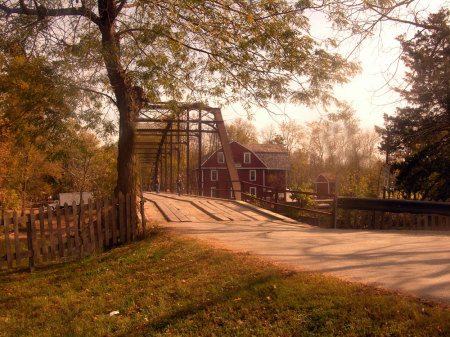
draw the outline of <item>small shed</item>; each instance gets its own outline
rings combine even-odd
[[[322,196],[326,196],[330,194],[334,194],[335,192],[335,186],[336,184],[334,175],[330,173],[321,173],[316,179],[314,183],[316,188],[316,192],[319,197]]]

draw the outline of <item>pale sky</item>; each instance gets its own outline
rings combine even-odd
[[[350,59],[359,61],[363,71],[353,78],[349,83],[336,87],[334,91],[337,98],[349,102],[356,112],[356,116],[360,119],[362,127],[373,129],[374,125],[383,125],[383,113],[394,114],[395,109],[399,104],[399,97],[389,86],[394,87],[402,84],[402,77],[404,70],[403,64],[397,62],[400,51],[400,44],[395,38],[405,32],[409,37],[418,29],[405,24],[384,23],[380,30],[375,32],[374,36],[365,40],[358,52],[353,54]],[[272,107],[273,111],[285,112],[291,118],[302,124],[309,121],[317,120],[327,112],[320,108],[310,108],[303,106],[277,104]],[[253,122],[259,130],[268,125],[281,122],[287,117],[277,116],[270,116],[266,110],[255,109]],[[425,9],[429,12],[435,12],[442,7],[449,7],[449,0],[419,0],[416,8]],[[225,120],[231,120],[236,117],[246,117],[245,113],[238,105],[222,108]],[[319,36],[327,33],[323,19],[311,20],[313,36]],[[347,56],[355,45],[349,42],[338,51],[342,54]],[[388,85],[388,79],[392,79]]]

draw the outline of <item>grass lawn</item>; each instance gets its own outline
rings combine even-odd
[[[36,272],[0,273],[0,336],[276,336],[450,336],[450,309],[438,305],[366,286],[347,282],[317,273],[293,272],[264,262],[244,254],[236,254],[226,250],[218,250],[197,241],[159,230],[150,239],[135,243],[75,262],[54,264],[38,268]],[[119,311],[118,315],[109,316],[111,311]]]

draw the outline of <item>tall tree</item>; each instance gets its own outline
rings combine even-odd
[[[23,211],[30,199],[41,199],[52,194],[52,182],[60,176],[60,167],[58,163],[51,159],[49,155],[53,146],[59,142],[61,136],[66,130],[66,124],[73,116],[73,107],[77,97],[72,94],[62,82],[51,63],[40,57],[27,58],[21,49],[14,46],[8,51],[1,50],[0,55],[0,123],[0,143],[7,135],[8,150],[7,155],[3,157],[3,162],[7,163],[5,173],[0,185],[8,199],[16,199],[16,202],[8,202],[10,207],[19,208],[20,205]]]
[[[294,120],[288,120],[281,123],[279,128],[281,137],[282,138],[286,149],[291,153],[293,149],[294,149],[300,146],[302,141],[303,135],[305,133],[301,125],[300,125]]]
[[[90,93],[99,93],[113,103],[119,112],[118,191],[133,192],[135,188],[135,117],[147,100],[172,99],[203,100],[219,98],[222,103],[239,101],[245,104],[256,103],[263,107],[268,100],[283,101],[289,100],[309,104],[319,101],[326,102],[332,100],[331,90],[334,83],[345,82],[358,68],[338,55],[327,53],[309,33],[308,9],[325,11],[338,27],[350,26],[353,31],[367,33],[372,22],[349,24],[354,11],[379,10],[378,20],[385,18],[397,7],[414,1],[337,1],[305,0],[294,2],[284,0],[254,1],[206,1],[179,0],[158,1],[96,0],[64,1],[46,0],[26,1],[1,0],[0,5],[0,28],[3,47],[19,44],[28,55],[45,55],[61,68],[61,76],[66,76],[68,81]]]
[[[261,142],[264,144],[284,144],[284,141],[282,137],[273,124],[269,124],[269,125],[261,130],[260,134]]]
[[[398,108],[395,116],[385,116],[385,129],[378,129],[383,137],[382,150],[389,151],[394,162],[393,169],[397,171],[396,184],[407,198],[413,196],[425,199],[444,200],[450,200],[450,124],[450,12],[447,8],[441,10],[435,14],[431,14],[427,20],[419,23],[420,28],[411,40],[400,36],[403,53],[403,60],[408,68],[405,79],[409,86],[405,89],[398,89],[408,105],[404,107]]]
[[[242,144],[250,144],[258,142],[257,133],[256,127],[249,121],[245,119],[241,118],[237,118],[228,123],[226,127],[228,136],[231,141],[236,141]]]

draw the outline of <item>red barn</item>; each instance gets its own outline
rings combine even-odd
[[[240,182],[248,182],[243,184],[243,193],[249,193],[261,198],[267,198],[280,191],[278,200],[285,200],[285,195],[287,171],[289,168],[289,156],[283,145],[273,144],[254,144],[242,145],[234,140],[230,145],[234,160],[238,173]],[[224,198],[234,198],[232,191],[230,178],[226,167],[224,154],[222,148],[211,154],[201,165],[202,193],[205,196]],[[263,185],[269,187],[264,189]]]

